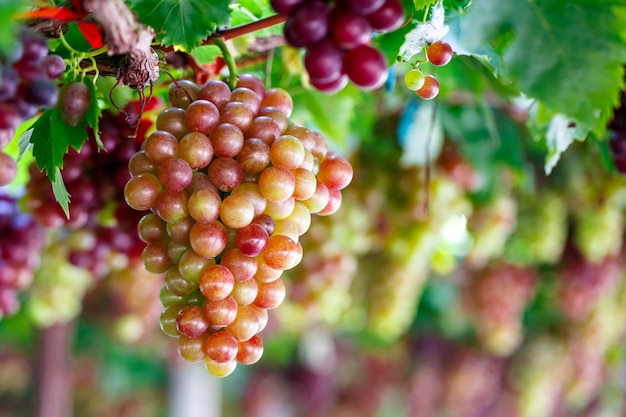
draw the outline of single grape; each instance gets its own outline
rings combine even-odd
[[[202,85],[198,94],[198,99],[208,100],[214,104],[217,108],[221,110],[224,105],[230,102],[231,96],[231,91],[229,87],[225,82],[217,80],[210,80],[203,85]]]
[[[331,26],[332,38],[335,44],[340,47],[346,49],[351,49],[362,44],[368,44],[372,36],[372,28],[369,22],[363,13],[356,12],[348,8],[336,7],[331,16]]]
[[[341,76],[343,64],[343,51],[330,39],[325,39],[308,47],[307,51],[304,58],[304,65],[312,81],[323,84],[337,80]]]
[[[214,301],[218,301],[223,299],[230,295],[233,289],[235,281],[233,275],[229,269],[222,265],[211,265],[206,268],[200,277],[199,286],[200,290],[207,300]]]
[[[191,132],[182,137],[178,145],[178,157],[186,161],[192,169],[201,169],[206,167],[212,161],[214,154],[214,150],[210,140],[206,135],[198,132]],[[213,130],[213,135],[217,129],[217,128]]]
[[[210,138],[215,157],[228,157],[232,158],[238,155],[244,143],[244,135],[240,128],[235,125],[228,123],[221,123],[215,127],[211,133]]]
[[[349,81],[349,77],[345,74],[341,74],[337,79],[326,82],[319,82],[318,80],[310,79],[311,85],[320,91],[329,94],[334,94],[344,89]]]
[[[379,88],[384,84],[387,79],[388,74],[387,63],[385,58],[379,50],[367,45],[360,45],[355,48],[347,52],[344,57],[344,70],[352,82],[358,86],[366,90],[371,90]]]
[[[158,172],[158,177],[165,188],[174,191],[183,191],[191,182],[193,173],[191,167],[185,160],[177,158],[170,158],[161,165]]]
[[[270,0],[270,4],[272,8],[277,13],[284,16],[288,16],[294,9],[305,2],[307,0]]]
[[[414,68],[408,71],[407,71],[404,77],[404,83],[407,88],[413,91],[415,91],[419,89],[423,86],[425,81],[425,77],[423,73],[418,68]]]
[[[424,83],[422,87],[416,91],[417,95],[424,99],[429,100],[434,98],[438,95],[439,91],[439,83],[437,79],[429,74],[425,76]]]
[[[83,82],[75,82],[68,85],[64,90],[62,94],[62,116],[67,123],[72,126],[75,126],[79,124],[84,114],[91,104],[91,93],[88,87]]]
[[[264,349],[262,339],[257,335],[255,335],[247,341],[243,342],[239,342],[239,347],[238,352],[236,358],[237,362],[246,365],[250,365],[258,362],[263,354]]]
[[[144,141],[142,145],[144,151],[147,158],[155,164],[159,165],[163,164],[166,160],[174,157],[177,155],[179,143],[177,138],[172,133],[165,131],[157,130],[148,136]]]
[[[227,331],[221,330],[210,335],[206,341],[205,346],[205,352],[208,358],[219,363],[225,363],[233,361],[236,357],[239,348],[237,339]]]
[[[427,57],[432,64],[438,66],[443,66],[449,63],[453,56],[453,51],[450,45],[443,41],[436,41],[429,45],[426,52]]]
[[[262,96],[257,95],[255,91],[246,87],[238,87],[231,91],[231,102],[240,102],[245,104],[249,106],[254,115],[259,111]]]
[[[261,103],[261,108],[268,107],[278,108],[286,117],[290,116],[293,110],[293,101],[291,97],[287,91],[281,88],[271,88],[266,91]]]
[[[280,278],[271,282],[258,283],[258,293],[256,298],[252,304],[265,309],[273,309],[279,306],[283,301],[286,295],[286,289],[284,283]]]
[[[343,0],[351,9],[360,14],[366,15],[371,13],[382,7],[386,0]]]
[[[238,304],[232,296],[227,296],[225,299],[214,301],[206,300],[204,307],[204,312],[206,317],[212,325],[224,327],[230,325],[234,320],[237,314]]]
[[[269,235],[263,226],[253,223],[239,230],[236,232],[236,243],[237,247],[245,256],[254,257],[261,254],[267,246]]]
[[[226,230],[220,221],[215,221],[211,223],[196,223],[192,228],[189,236],[191,245],[195,252],[208,259],[217,257],[224,249],[227,243],[227,237]]]
[[[181,80],[176,82],[172,82],[169,87],[168,94],[168,101],[171,106],[186,109],[193,101],[198,99],[199,92],[200,88],[194,83],[188,80]]]
[[[256,298],[258,293],[259,283],[254,279],[249,279],[244,281],[236,281],[232,291],[231,295],[236,301],[238,305],[250,305]]]
[[[156,129],[159,130],[168,132],[175,136],[178,140],[185,135],[190,132],[190,130],[186,123],[186,111],[183,109],[175,107],[171,107],[164,110],[157,116],[156,123]],[[198,114],[198,121],[194,117],[194,122],[203,122],[210,124],[211,116],[213,113],[211,107],[207,112],[208,116],[205,117],[202,110],[207,106],[199,108],[200,112],[196,110]],[[194,110],[191,114],[195,114]]]
[[[64,73],[65,69],[65,63],[62,57],[56,54],[52,54],[45,57],[41,64],[46,72],[48,78],[52,80],[60,77]]]
[[[389,32],[399,28],[403,25],[405,18],[405,11],[403,6],[401,0],[386,0],[382,6],[373,12],[367,15],[368,20],[374,29],[380,32]]]

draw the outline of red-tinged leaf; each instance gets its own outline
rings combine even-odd
[[[27,19],[50,19],[64,21],[70,21],[81,20],[88,15],[84,12],[77,12],[68,8],[64,7],[45,7],[20,14],[21,17]]]
[[[225,66],[225,60],[221,57],[217,57],[213,62],[209,63],[201,64],[201,67],[206,71],[196,71],[196,83],[200,85],[204,84],[207,81],[216,77]]]
[[[103,36],[100,28],[97,24],[90,22],[79,22],[78,27],[81,32],[85,38],[94,49],[97,49],[104,46]]]

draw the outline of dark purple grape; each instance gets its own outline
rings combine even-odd
[[[334,42],[339,46],[346,49],[351,49],[359,45],[369,43],[373,31],[369,22],[365,16],[352,10],[345,8],[337,8],[332,12],[331,23],[331,31]]]
[[[83,116],[91,104],[91,93],[88,87],[84,84],[80,82],[74,82],[66,87],[62,94],[61,102],[62,104],[61,114],[64,121],[71,126],[77,126],[83,120]]]
[[[611,131],[611,138],[610,136],[609,146],[612,153],[616,158],[622,158],[626,157],[626,131]]]
[[[614,164],[616,168],[617,171],[622,174],[626,174],[626,157],[615,157],[614,160]]]
[[[381,7],[385,2],[385,0],[343,0],[346,4],[356,12],[364,15],[369,14],[375,11]]]
[[[320,91],[329,94],[333,94],[338,92],[342,90],[348,84],[349,78],[346,74],[341,74],[337,79],[327,82],[321,83],[311,79],[311,85]]]
[[[69,84],[63,92],[62,103],[63,110],[72,115],[82,115],[88,109],[91,102],[91,94],[89,88],[84,84],[80,82],[75,82],[70,84]]]
[[[43,79],[31,83],[31,84],[26,87],[23,96],[28,102],[38,106],[53,107],[56,103],[58,99],[58,88],[51,81]]]
[[[63,59],[58,55],[53,54],[45,57],[42,63],[42,66],[50,79],[56,79],[60,77],[64,73],[65,67],[65,63]]]
[[[325,39],[308,48],[304,60],[304,65],[311,79],[318,83],[327,83],[338,79],[341,75],[343,63],[343,52],[329,39]]]
[[[285,39],[291,45],[295,47],[305,47],[321,40],[326,37],[329,29],[329,25],[330,9],[328,5],[321,1],[316,0],[301,6],[292,13],[287,20],[284,30]]]
[[[367,15],[367,17],[372,27],[379,32],[387,32],[400,28],[404,22],[405,18],[405,10],[400,0],[386,0],[382,7],[372,13]]]
[[[23,63],[37,63],[43,59],[48,53],[48,48],[44,39],[33,33],[25,30],[21,35],[21,39],[23,51],[21,58],[18,62]]]
[[[9,103],[0,103],[0,130],[11,129],[15,129],[23,119],[18,108],[16,106]]]
[[[271,0],[270,2],[271,6],[276,13],[284,16],[288,16],[294,8],[305,2],[305,0]]]
[[[361,45],[349,51],[344,56],[344,70],[352,82],[363,89],[370,90],[381,87],[385,82],[388,75],[387,62],[381,52],[371,46]]]
[[[19,77],[16,71],[11,67],[2,67],[2,74],[0,82],[0,102],[4,102],[13,97],[14,97],[18,89],[19,81]]]

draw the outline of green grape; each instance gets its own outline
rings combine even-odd
[[[420,89],[424,85],[425,81],[425,75],[418,69],[414,68],[406,72],[404,79],[404,83],[407,88],[413,91]]]

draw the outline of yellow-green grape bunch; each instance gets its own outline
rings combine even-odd
[[[430,262],[441,239],[441,230],[449,216],[469,215],[471,207],[464,197],[464,192],[460,186],[443,175],[436,175],[431,181],[429,188],[430,197],[429,216],[423,220],[414,219],[415,206],[404,207],[404,213],[394,213],[394,218],[382,258],[379,262],[384,262],[386,267],[367,268],[367,262],[363,264],[364,274],[368,276],[369,287],[368,306],[368,329],[383,339],[393,340],[402,335],[409,327],[414,317],[430,267]],[[418,204],[414,196],[420,188],[416,185],[419,177],[415,176],[406,186],[412,183],[413,194],[406,192],[406,197]],[[370,273],[383,270],[384,276]],[[376,262],[373,257],[371,261]]]
[[[506,242],[516,228],[517,220],[517,203],[510,195],[504,194],[498,196],[487,205],[475,208],[474,213],[468,221],[468,230],[473,239],[473,243],[472,248],[468,254],[466,260],[467,264],[473,267],[478,268],[484,267],[489,261],[501,256],[504,250]]]
[[[169,106],[156,119],[156,131],[147,137],[141,150],[130,159],[129,168],[132,177],[125,186],[126,201],[134,210],[153,210],[141,220],[138,228],[140,237],[147,245],[142,256],[144,266],[149,272],[166,274],[161,300],[164,308],[160,321],[163,332],[177,338],[180,355],[190,361],[203,361],[211,374],[222,377],[231,374],[238,364],[253,364],[262,357],[263,345],[258,333],[267,325],[268,310],[278,307],[285,297],[286,289],[281,277],[282,273],[300,263],[303,253],[299,239],[310,227],[312,214],[329,215],[337,211],[342,201],[341,190],[352,181],[353,168],[346,159],[327,150],[325,138],[319,133],[290,122],[293,103],[289,94],[281,88],[266,89],[259,77],[244,73],[232,89],[223,81],[211,80],[200,86],[188,80],[172,83],[168,92]]]
[[[33,283],[28,295],[25,305],[26,312],[30,320],[38,326],[45,327],[71,320],[78,316],[81,311],[83,297],[93,283],[93,278],[91,272],[85,269],[77,267],[71,264],[68,258],[69,247],[51,240],[44,249],[41,255],[41,263],[35,273]]]
[[[552,192],[541,192],[535,197],[524,197],[519,199],[520,203],[517,221],[517,227],[506,244],[505,257],[508,261],[518,265],[527,266],[539,264],[555,264],[560,260],[567,240],[568,230],[568,211],[562,197]]]

